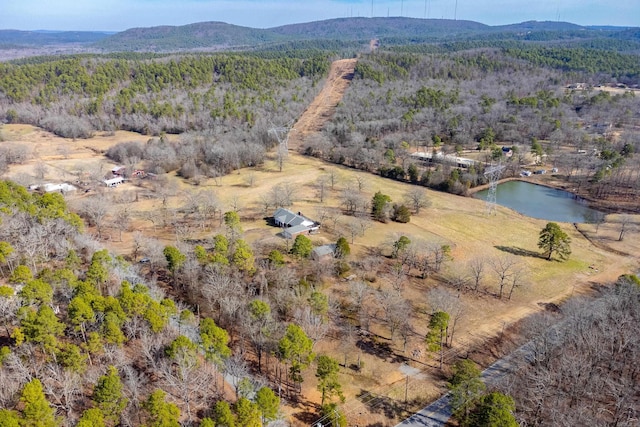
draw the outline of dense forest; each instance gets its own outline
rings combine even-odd
[[[140,164],[158,177],[137,184],[136,192],[113,195],[101,191],[68,204],[60,193],[32,194],[13,182],[0,181],[0,408],[0,426],[42,426],[188,425],[242,427],[281,423],[280,402],[300,404],[303,384],[311,379],[322,397],[317,413],[336,427],[347,425],[336,404],[344,397],[337,377],[338,361],[316,351],[316,344],[339,338],[345,368],[359,371],[363,364],[346,359],[367,346],[392,355],[391,346],[403,347],[418,334],[409,313],[413,303],[401,293],[408,281],[434,279],[419,314],[428,333],[418,339],[429,353],[440,354],[440,366],[466,308],[460,297],[508,299],[525,285],[526,269],[511,257],[476,259],[445,276],[452,249],[448,244],[396,235],[357,259],[348,259],[351,244],[377,221],[406,223],[430,204],[423,189],[414,185],[395,203],[380,190],[369,198],[364,178],[335,186],[340,207],[317,209],[320,221],[337,235],[335,257],[326,262],[310,262],[312,240],[302,235],[286,246],[247,240],[237,206],[224,206],[210,188],[185,191],[178,207],[168,205],[179,187],[162,173],[173,172],[197,186],[201,177],[217,178],[241,167],[261,165],[279,139],[272,129],[292,124],[317,94],[337,52],[358,52],[360,42],[304,40],[270,44],[261,50],[238,53],[163,54],[135,53],[35,58],[0,64],[0,123],[29,123],[69,138],[88,138],[96,132],[130,130],[149,135],[148,142],[121,142],[103,153],[129,173]],[[524,168],[552,167],[592,197],[617,197],[635,204],[640,193],[640,98],[626,87],[639,84],[638,42],[611,38],[564,43],[552,29],[536,38],[557,41],[547,46],[528,44],[514,36],[486,35],[477,40],[381,47],[370,53],[360,54],[349,89],[321,133],[303,142],[303,153],[386,177],[460,194],[484,182],[485,165],[502,162],[506,175],[516,175]],[[637,323],[638,287],[632,275],[595,299],[570,303],[556,315],[535,317],[531,322],[537,357],[499,388],[524,425],[579,425],[596,418],[604,424],[634,425],[637,397],[636,341],[627,326]],[[122,232],[132,218],[125,208],[135,198],[158,198],[161,208],[145,217],[156,227],[176,236],[173,245],[136,232],[129,256],[115,256],[100,244],[106,228]],[[479,159],[470,166],[421,163],[411,156],[413,151],[435,152]],[[261,213],[292,204],[294,189],[281,183],[262,196]],[[22,145],[0,144],[0,173],[11,163],[25,163],[30,155]],[[312,189],[321,204],[339,178],[329,169]],[[212,236],[202,239],[183,239],[180,221],[190,221]],[[360,275],[335,297],[322,285],[331,281],[346,281],[351,270]],[[389,334],[383,345],[373,329]],[[502,397],[489,394],[474,404]],[[83,219],[96,234],[85,234]],[[621,85],[610,92],[599,85]]]
[[[468,188],[483,183],[484,167],[480,164],[461,170],[447,165],[426,168],[410,156],[411,150],[438,151],[464,156],[479,150],[484,154],[479,158],[487,163],[501,161],[507,166],[506,175],[517,175],[523,166],[532,164],[534,160],[552,165],[580,186],[587,182],[598,183],[589,190],[590,197],[603,197],[617,192],[620,197],[631,198],[637,193],[638,181],[633,153],[639,150],[637,123],[640,99],[631,91],[614,94],[598,90],[571,90],[571,83],[580,82],[591,88],[618,78],[637,80],[640,63],[638,57],[594,50],[572,49],[475,49],[425,54],[381,51],[362,56],[357,65],[353,82],[331,122],[325,127],[323,139],[308,142],[305,153],[388,176],[462,194]],[[514,155],[505,159],[500,149],[501,145],[513,148]],[[560,55],[565,59],[562,65],[555,62]],[[581,155],[587,148],[590,155]]]
[[[634,198],[638,178],[632,153],[637,151],[638,98],[631,92],[612,94],[596,89],[601,84],[636,84],[640,75],[640,57],[624,50],[624,41],[618,40],[621,52],[578,46],[543,47],[506,39],[395,47],[360,56],[352,84],[321,140],[307,141],[306,153],[387,176],[457,193],[484,182],[482,162],[463,170],[449,166],[427,167],[410,159],[410,150],[437,150],[450,155],[481,149],[483,162],[499,161],[499,146],[509,145],[517,155],[504,159],[508,175],[516,175],[532,158],[552,164],[581,187],[590,182],[586,196]],[[113,159],[120,162],[151,159],[153,171],[180,170],[184,177],[219,176],[239,167],[258,164],[277,140],[268,130],[293,121],[311,100],[328,70],[331,53],[321,50],[317,41],[302,41],[241,54],[187,55],[128,54],[55,58],[35,58],[0,65],[0,115],[8,122],[32,123],[66,137],[81,138],[102,130],[131,130],[151,135],[182,133],[183,143],[171,146],[165,144],[153,154],[138,148],[121,149]],[[567,90],[569,85],[577,81],[595,90]],[[579,156],[585,150],[603,155]],[[609,48],[614,39],[603,39]],[[19,157],[8,152],[7,159]],[[337,43],[337,50],[347,46]]]
[[[571,300],[555,313],[546,313],[534,316],[526,321],[522,328],[531,340],[527,351],[521,352],[513,375],[507,378],[498,386],[499,390],[512,396],[517,403],[516,416],[522,425],[605,425],[628,426],[637,425],[640,405],[639,371],[634,361],[640,358],[638,336],[630,325],[636,324],[640,317],[640,282],[637,276],[622,276],[615,286],[599,290],[596,297],[582,297]]]
[[[96,130],[127,129],[148,134],[175,133],[237,127],[245,131],[256,124],[263,128],[271,121],[286,123],[298,115],[314,94],[314,88],[327,72],[329,62],[326,54],[303,59],[287,58],[282,55],[273,59],[262,59],[255,56],[219,54],[194,56],[167,56],[151,60],[139,59],[114,59],[88,56],[65,59],[50,58],[43,61],[33,59],[19,65],[0,64],[1,115],[10,122],[31,123],[52,131],[62,136],[80,138],[89,136]]]
[[[6,285],[0,286],[0,298],[3,333],[0,360],[0,419],[3,426],[26,425],[56,426],[177,425],[179,419],[189,424],[201,419],[201,425],[225,425],[254,426],[277,417],[280,398],[261,379],[248,376],[246,360],[231,355],[229,333],[217,323],[243,318],[242,334],[251,332],[258,347],[269,345],[275,337],[266,331],[274,326],[270,305],[247,294],[242,281],[243,272],[254,267],[251,251],[241,239],[232,239],[229,258],[219,248],[230,243],[223,235],[217,236],[215,253],[198,252],[188,258],[174,247],[159,248],[162,258],[161,270],[173,275],[175,289],[192,286],[196,279],[208,284],[197,288],[194,298],[232,302],[229,290],[234,287],[238,293],[231,313],[231,305],[222,304],[227,315],[205,304],[202,313],[169,296],[167,290],[143,277],[139,268],[120,257],[114,257],[84,232],[81,218],[69,212],[61,194],[31,194],[21,187],[3,180],[0,184],[0,273]],[[287,347],[287,338],[309,340],[301,328],[284,331],[280,344],[283,364],[295,363],[299,354]],[[185,263],[201,271],[187,283],[176,278]],[[227,374],[226,380],[235,385],[236,403],[229,407],[222,372]],[[167,392],[177,404],[167,402]],[[216,313],[217,320],[207,316]]]

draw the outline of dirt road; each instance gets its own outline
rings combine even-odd
[[[295,123],[294,128],[291,132],[289,137],[288,146],[290,150],[297,151],[304,141],[312,134],[320,131],[325,123],[331,118],[335,111],[336,107],[341,100],[353,77],[355,66],[358,59],[342,59],[332,63],[329,75],[321,91],[311,103]]]

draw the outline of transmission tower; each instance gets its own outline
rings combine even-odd
[[[497,203],[497,185],[505,166],[500,163],[496,165],[491,165],[485,170],[484,175],[489,181],[489,187],[486,199],[486,212],[488,216],[495,212],[496,207]]]
[[[287,125],[278,127],[274,126],[268,130],[269,133],[274,135],[278,141],[280,148],[285,148],[283,149],[288,150],[288,142],[290,131],[293,130],[293,121]]]

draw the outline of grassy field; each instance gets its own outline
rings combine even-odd
[[[529,218],[500,206],[494,215],[486,216],[484,201],[424,189],[431,205],[412,217],[409,224],[373,223],[363,236],[355,236],[351,258],[355,260],[374,251],[390,251],[389,242],[399,235],[405,235],[414,240],[450,245],[452,260],[446,264],[443,276],[463,275],[468,261],[478,257],[493,259],[511,255],[526,271],[525,286],[516,290],[511,300],[499,300],[492,295],[497,292],[495,279],[484,280],[480,296],[464,292],[460,297],[465,310],[457,329],[454,348],[461,352],[479,345],[505,328],[550,303],[557,303],[573,294],[589,291],[594,285],[611,283],[618,275],[638,269],[639,238],[632,231],[622,242],[616,241],[618,226],[613,215],[596,231],[593,225],[560,224],[572,239],[572,254],[568,262],[546,261],[538,256],[537,238],[546,221]],[[365,182],[361,193],[369,200],[377,190],[389,195],[393,201],[401,202],[410,185],[291,153],[281,172],[274,159],[267,159],[262,167],[244,169],[215,180],[206,180],[195,186],[172,175],[170,179],[178,181],[176,194],[168,199],[168,209],[178,209],[186,203],[188,192],[205,191],[215,192],[225,211],[235,207],[239,210],[246,239],[256,245],[285,248],[285,241],[276,236],[279,230],[268,225],[264,218],[273,212],[264,210],[262,198],[278,184],[295,187],[293,209],[313,218],[325,206],[339,211],[343,190],[357,191],[357,181]],[[46,182],[75,181],[77,172],[97,168],[106,173],[114,166],[101,153],[113,144],[123,141],[146,141],[148,137],[127,132],[100,135],[88,140],[66,140],[29,126],[7,125],[2,132],[8,143],[27,145],[33,158],[22,165],[12,166],[7,176],[24,182],[34,175],[34,167],[39,161],[47,165]],[[361,372],[345,368],[342,373],[347,401],[344,407],[354,425],[364,418],[369,424],[379,416],[384,425],[385,412],[379,413],[356,396],[371,393],[386,396],[381,408],[403,399],[406,373],[401,361],[353,348],[349,363],[354,363],[357,356],[365,365]],[[158,198],[139,197],[136,202],[131,195],[152,193],[144,180],[139,188],[128,182],[115,189],[102,189],[100,196],[124,200],[133,214],[130,229],[119,239],[115,230],[108,233],[104,245],[116,253],[127,255],[131,254],[133,232],[138,231],[161,240],[165,244],[176,243],[176,232],[148,221],[147,213],[164,209]],[[408,349],[425,347],[422,342],[428,320],[426,312],[428,290],[439,284],[432,278],[425,280],[411,278],[402,291],[405,298],[411,301],[416,313],[411,323],[415,332],[408,345]],[[408,363],[417,370],[412,374],[409,400],[416,398],[420,402],[436,394],[443,379],[438,376],[434,361],[424,356]],[[345,225],[349,218],[341,214],[334,223],[326,223],[319,234],[311,236],[315,244],[334,242],[341,235],[349,236]],[[219,221],[215,221],[203,229],[193,225],[181,234],[181,239],[205,239],[220,231]],[[319,202],[317,182],[331,174],[337,177],[334,189],[328,189],[324,203]],[[344,294],[347,283],[331,279],[324,286],[335,299]],[[317,351],[334,353],[339,360],[339,339],[318,343]],[[306,399],[319,400],[311,372],[303,390]],[[67,196],[72,204],[86,197],[95,197],[96,192],[79,192]],[[402,353],[400,342],[388,342],[396,353]],[[380,326],[374,331],[384,338],[390,334]],[[388,286],[383,276],[374,285],[383,288]],[[301,408],[287,408],[293,414]]]

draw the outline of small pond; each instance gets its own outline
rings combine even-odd
[[[604,214],[588,207],[586,202],[575,197],[572,193],[522,181],[509,181],[497,185],[496,200],[497,204],[510,208],[524,215],[535,218],[558,222],[579,223],[586,223],[593,222]],[[475,193],[474,197],[486,200],[488,190],[483,190]]]

